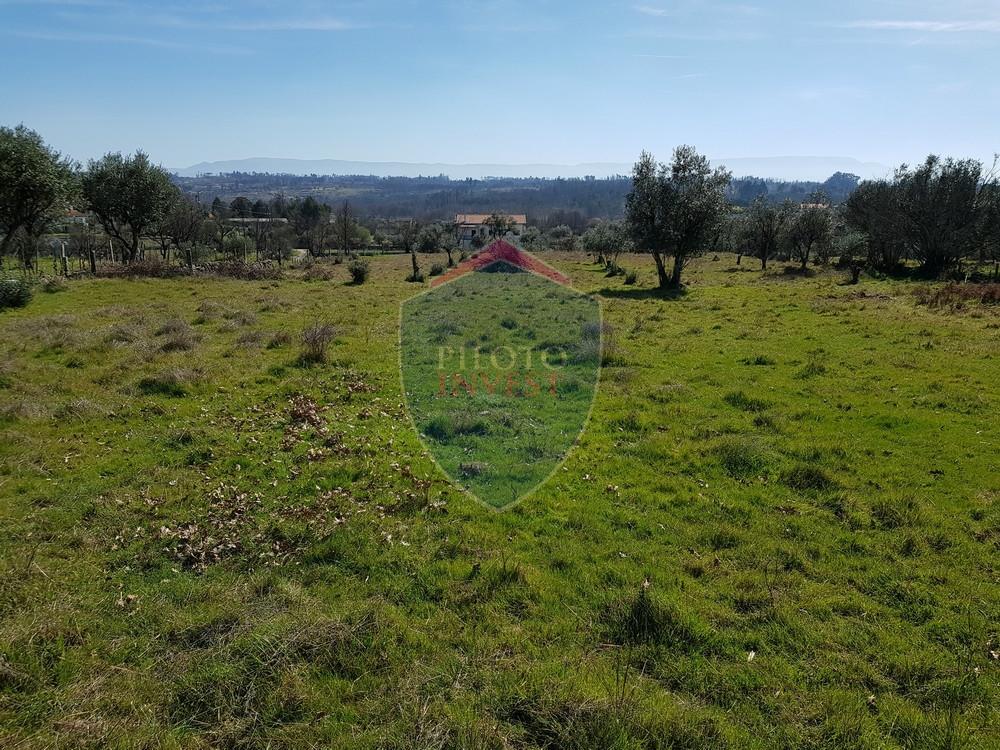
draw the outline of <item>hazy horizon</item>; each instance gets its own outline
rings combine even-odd
[[[718,159],[830,154],[890,166],[922,160],[929,152],[989,160],[1000,147],[995,125],[1000,117],[1000,83],[984,59],[995,59],[1000,36],[1000,15],[995,2],[967,0],[951,3],[848,0],[832,9],[782,1],[735,3],[698,0],[539,4],[502,0],[481,4],[388,2],[283,4],[270,0],[154,3],[149,0],[0,0],[0,26],[9,70],[0,123],[35,128],[56,148],[83,162],[109,151],[146,150],[155,161],[171,168],[251,157],[455,164],[527,164],[632,163],[643,148],[665,159],[676,144],[687,143]]]

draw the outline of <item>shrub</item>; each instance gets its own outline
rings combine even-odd
[[[368,278],[370,270],[370,263],[365,259],[359,258],[348,263],[348,271],[351,277],[352,283],[356,285],[360,285],[366,282]]]
[[[11,307],[22,307],[28,304],[32,297],[32,289],[30,283],[22,279],[6,279],[0,281],[0,309]]]
[[[325,362],[328,344],[335,338],[336,330],[331,324],[316,322],[306,327],[302,334],[302,348],[300,360],[305,363],[315,364]]]
[[[636,270],[632,269],[625,272],[624,283],[627,285],[633,285],[637,283],[638,274]]]
[[[444,273],[445,269],[444,264],[436,263],[431,266],[429,273],[430,276],[438,276]]]

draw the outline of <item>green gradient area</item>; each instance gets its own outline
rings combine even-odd
[[[495,509],[510,505],[534,489],[552,473],[576,441],[587,420],[599,376],[602,328],[597,300],[538,275],[500,261],[403,302],[401,318],[401,368],[405,394],[414,424],[439,466],[453,481]]]

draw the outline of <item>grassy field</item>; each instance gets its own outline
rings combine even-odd
[[[1000,746],[1000,641],[999,314],[996,308],[933,309],[917,304],[907,283],[867,280],[853,288],[832,272],[804,278],[737,267],[731,255],[696,262],[687,295],[664,299],[646,289],[656,277],[647,258],[624,261],[640,270],[638,286],[624,286],[579,254],[545,255],[583,291],[598,294],[615,341],[587,430],[564,467],[530,498],[497,514],[450,486],[424,451],[402,405],[397,348],[400,303],[423,287],[405,282],[408,257],[376,258],[368,285],[349,286],[343,265],[326,281],[162,280],[79,280],[0,319],[0,747],[187,748],[994,748]],[[338,327],[325,365],[298,361],[302,328],[320,319]]]

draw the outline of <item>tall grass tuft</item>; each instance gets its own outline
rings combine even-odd
[[[327,348],[336,336],[336,329],[330,324],[319,322],[315,322],[303,329],[302,338],[302,347],[300,355],[300,362],[308,364],[317,364],[324,363],[327,358]]]

